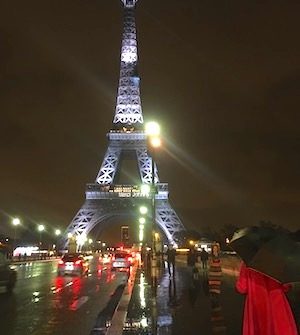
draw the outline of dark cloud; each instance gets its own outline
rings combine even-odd
[[[158,157],[161,180],[169,182],[171,200],[188,226],[201,228],[202,225],[251,224],[263,219],[294,229],[299,228],[300,178],[299,92],[300,88],[298,3],[292,1],[259,3],[251,1],[218,1],[139,0],[137,13],[142,101],[145,118],[155,118],[161,121],[166,139],[166,148]],[[20,213],[32,218],[63,226],[67,225],[83,201],[85,183],[93,181],[101,164],[107,144],[105,134],[110,129],[113,116],[119,69],[119,54],[122,23],[122,13],[119,1],[30,1],[3,2],[0,9],[0,90],[1,122],[0,126],[1,184],[0,198],[1,208],[11,215]]]

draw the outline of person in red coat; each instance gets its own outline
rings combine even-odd
[[[246,294],[243,325],[243,335],[298,335],[296,324],[288,301],[285,294],[291,286],[288,284],[283,284],[259,272],[247,267],[243,262],[240,271],[239,277],[236,283],[236,288],[239,293]]]

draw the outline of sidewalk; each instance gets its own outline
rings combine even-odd
[[[203,335],[213,335],[218,334],[237,335],[241,334],[244,300],[243,296],[236,293],[234,287],[236,279],[237,271],[233,266],[227,266],[227,261],[224,261],[222,281],[222,288],[219,303],[212,305],[205,284],[206,272],[200,269],[201,279],[201,286],[196,290],[191,286],[191,270],[186,264],[185,259],[177,257],[176,262],[176,269],[175,276],[170,277],[166,268],[161,269],[157,291],[157,296],[153,300],[153,293],[151,289],[149,273],[140,268],[137,272],[131,299],[128,308],[126,321],[124,326],[123,335],[135,335],[139,334],[148,335],[194,335],[198,334]],[[300,321],[298,313],[299,299],[299,290],[293,296],[291,303],[297,318],[298,326]]]
[[[201,286],[195,290],[191,285],[192,279],[191,268],[187,267],[184,259],[177,259],[175,275],[170,277],[167,269],[163,268],[160,275],[156,300],[152,298],[150,279],[147,274],[140,270],[137,274],[132,296],[129,306],[128,312],[123,334],[129,335],[138,334],[155,334],[155,328],[157,328],[156,334],[163,335],[171,334],[176,335],[183,334],[188,335],[201,334],[205,335],[214,334],[226,334],[227,325],[222,310],[223,302],[228,310],[228,306],[234,304],[236,313],[232,316],[229,324],[230,328],[229,335],[236,335],[240,334],[242,306],[243,302],[242,297],[236,294],[235,299],[228,301],[228,297],[233,291],[233,277],[229,275],[224,275],[226,283],[224,293],[219,303],[212,308],[207,289],[204,284],[206,283],[206,272],[200,271],[201,275]]]

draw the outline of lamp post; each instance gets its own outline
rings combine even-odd
[[[39,243],[41,249],[42,241],[42,237],[41,239],[42,233],[45,229],[45,226],[42,224],[38,225],[38,228],[37,228],[39,232]]]
[[[16,245],[16,235],[17,225],[18,227],[21,223],[21,220],[17,217],[16,217],[12,219],[12,224],[14,227],[14,238],[12,248],[12,257],[13,259],[13,255],[14,249]]]
[[[55,231],[54,231],[56,238],[57,236],[56,241],[55,248],[52,248],[56,250],[53,250],[56,256],[57,252],[58,247],[59,248],[58,244],[59,246],[59,237],[61,234],[61,230],[59,229],[55,229]]]
[[[151,149],[151,173],[152,195],[152,258],[151,269],[152,285],[156,292],[157,282],[157,264],[156,243],[156,239],[155,235],[156,231],[156,215],[155,198],[156,194],[155,181],[155,167],[154,154],[155,150],[161,146],[161,140],[159,136],[160,134],[160,127],[158,123],[154,122],[150,122],[146,124],[145,131],[148,138],[149,149]]]

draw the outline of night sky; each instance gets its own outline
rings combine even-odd
[[[145,120],[155,119],[161,123],[165,145],[158,158],[160,179],[169,183],[170,200],[186,227],[200,230],[205,226],[220,227],[227,223],[240,226],[256,224],[259,220],[268,220],[292,230],[300,229],[300,145],[299,118],[300,92],[299,1],[259,1],[139,0],[137,8],[137,21],[142,105]],[[2,211],[0,233],[10,233],[9,215],[20,215],[28,222],[42,222],[55,226],[66,227],[84,201],[85,184],[94,181],[107,148],[106,133],[112,126],[119,73],[119,60],[122,25],[122,9],[120,0],[6,1],[0,4],[0,152],[1,156],[0,177],[0,207]]]

